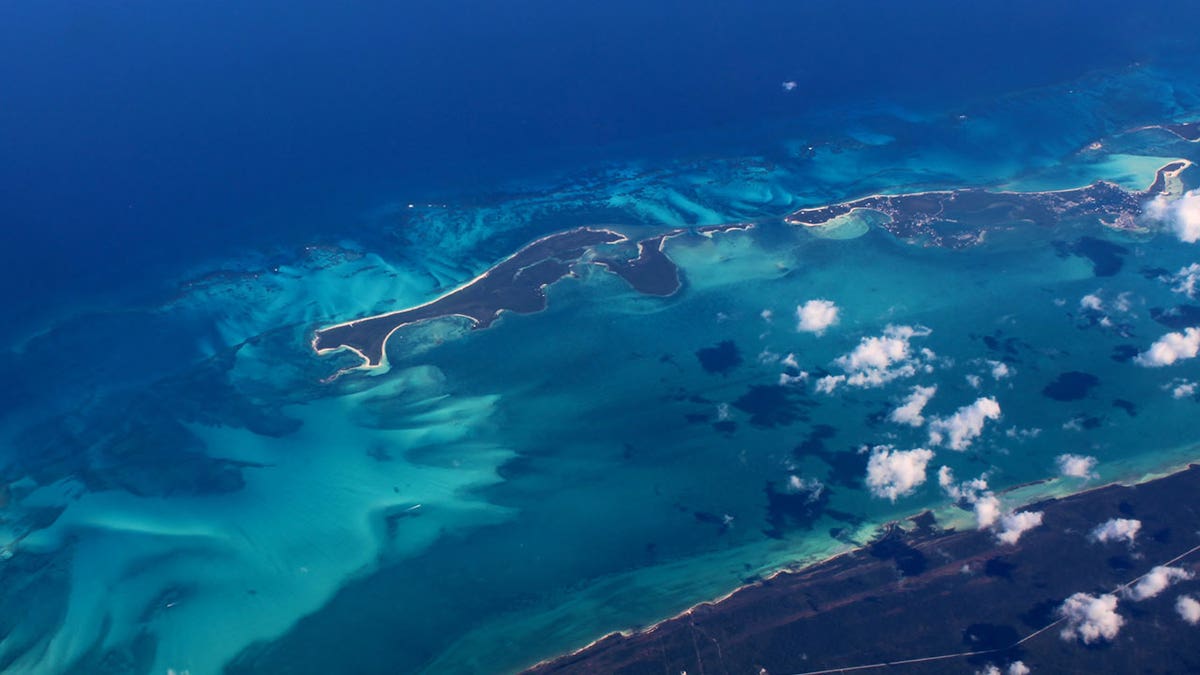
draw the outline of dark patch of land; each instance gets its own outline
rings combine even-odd
[[[1117,608],[1127,623],[1113,642],[1086,646],[1060,639],[1057,625],[1014,648],[1014,642],[1055,622],[1061,601],[1075,592],[1105,593],[1198,544],[1200,467],[1136,486],[1111,486],[1029,507],[1044,512],[1044,525],[1025,534],[1015,546],[999,545],[990,532],[938,530],[926,516],[910,534],[891,527],[870,546],[803,570],[783,573],[744,588],[718,603],[700,605],[679,616],[632,635],[610,635],[582,651],[532,668],[529,673],[599,673],[629,675],[689,672],[706,674],[799,673],[879,663],[879,668],[862,672],[915,673],[972,672],[987,663],[1002,665],[1020,658],[1036,672],[1194,672],[1200,668],[1200,653],[1194,649],[1196,628],[1181,621],[1172,606],[1180,593],[1196,593],[1200,580],[1182,582],[1155,598],[1136,603],[1121,598]],[[1087,535],[1098,524],[1113,517],[1140,518],[1143,534],[1132,552],[1124,543],[1097,543]],[[986,650],[994,652],[937,661],[899,664],[895,661]],[[1199,554],[1175,563],[1195,570]]]
[[[1200,141],[1200,123],[1194,122],[1162,125],[1162,128],[1176,135],[1185,140],[1193,142]]]
[[[1168,175],[1188,165],[1183,162],[1170,162],[1159,169],[1151,186],[1145,191],[1128,191],[1108,181],[1100,181],[1088,186],[1070,190],[1039,192],[998,192],[975,188],[894,195],[874,195],[851,201],[797,210],[784,218],[789,224],[812,226],[825,224],[856,209],[866,209],[884,214],[889,220],[880,226],[898,237],[924,241],[930,245],[951,248],[963,248],[980,242],[988,229],[1024,223],[1051,225],[1065,219],[1097,218],[1111,226],[1124,229],[1136,228],[1135,220],[1147,199],[1164,191]]]
[[[630,260],[608,259],[598,259],[594,262],[605,267],[625,280],[639,292],[650,295],[669,296],[675,293],[681,286],[678,268],[670,261],[662,250],[665,242],[672,235],[666,234],[641,241],[637,244],[638,256]]]
[[[433,301],[419,306],[364,318],[317,330],[312,343],[314,350],[321,354],[347,347],[360,355],[366,367],[376,367],[384,362],[387,339],[400,327],[437,318],[456,316],[467,318],[476,329],[489,327],[503,310],[527,315],[546,308],[545,287],[572,274],[576,265],[598,264],[615,273],[641,293],[668,297],[680,287],[678,267],[662,252],[665,239],[683,231],[675,231],[638,242],[635,256],[594,259],[590,257],[597,246],[612,246],[615,254],[632,253],[634,246],[625,236],[612,230],[582,227],[549,235],[529,244],[467,284]]]
[[[1172,162],[1162,167],[1156,174],[1155,179],[1146,192],[1150,195],[1162,194],[1166,189],[1166,179],[1167,175],[1177,172],[1183,169],[1187,166],[1187,162]],[[1178,126],[1187,126],[1191,129],[1195,129],[1200,131],[1200,127],[1193,125],[1175,125]],[[1186,139],[1193,141],[1200,140],[1200,132],[1195,137]]]

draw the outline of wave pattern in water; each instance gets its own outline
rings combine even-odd
[[[632,162],[515,184],[479,205],[385,207],[369,225],[370,251],[355,243],[233,260],[139,311],[145,321],[86,321],[105,385],[71,384],[77,364],[53,357],[78,345],[78,319],[29,337],[7,366],[28,384],[5,418],[0,616],[23,616],[0,630],[0,665],[14,669],[177,671],[336,671],[350,653],[367,672],[514,670],[614,630],[652,622],[788,563],[818,558],[865,540],[879,523],[928,507],[950,509],[932,473],[945,464],[963,479],[986,473],[993,490],[1053,477],[1064,451],[1096,457],[1095,478],[1059,478],[1051,490],[1136,474],[1190,458],[1195,397],[1173,395],[1198,377],[1192,360],[1167,369],[1143,368],[1131,359],[1168,330],[1180,330],[1198,311],[1169,277],[1195,260],[1193,249],[1166,234],[1117,232],[1091,221],[999,230],[980,245],[959,252],[911,245],[872,227],[853,239],[822,238],[778,221],[789,210],[871,194],[974,186],[1058,189],[1105,178],[1141,190],[1168,158],[1197,158],[1196,145],[1158,129],[1129,130],[1200,111],[1200,99],[1167,72],[1143,66],[938,116],[879,109],[845,119],[843,129],[736,158],[661,164]],[[472,332],[456,321],[433,321],[396,334],[387,371],[320,381],[353,359],[319,358],[307,349],[313,328],[425,301],[465,281],[540,233],[610,220],[640,229],[755,220],[755,229],[667,243],[666,252],[683,271],[684,288],[671,298],[640,296],[598,267],[549,287],[549,309]],[[980,398],[993,398],[1002,412],[956,446],[887,417],[919,385],[937,387],[923,415],[944,425]],[[895,489],[896,501],[871,495],[865,446],[932,449],[926,482]],[[877,386],[852,386],[845,356],[873,339],[904,334],[904,356]],[[839,320],[819,332],[797,332],[796,306],[818,298],[836,303]],[[159,328],[173,347],[159,354],[125,334]],[[830,394],[815,383],[847,375]]]

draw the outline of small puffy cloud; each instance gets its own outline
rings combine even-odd
[[[965,482],[957,483],[952,470],[949,466],[941,466],[938,472],[938,479],[939,485],[947,495],[956,501],[964,501],[971,504],[975,503],[981,494],[985,493],[988,489],[987,475],[985,474]]]
[[[1197,286],[1200,281],[1200,263],[1193,263],[1180,269],[1176,274],[1171,276],[1169,280],[1172,284],[1172,291],[1186,295],[1195,299],[1198,290]]]
[[[926,469],[934,454],[931,450],[920,448],[907,451],[896,450],[890,446],[876,446],[871,452],[867,468],[866,483],[873,495],[894,501],[898,498],[910,494],[926,481]]]
[[[1193,573],[1183,568],[1159,565],[1153,568],[1138,580],[1136,584],[1125,589],[1125,595],[1132,600],[1139,601],[1154,597],[1158,595],[1174,582],[1193,578]]]
[[[994,526],[999,520],[1002,512],[1000,501],[993,493],[989,492],[977,498],[974,504],[973,509],[976,519],[978,529],[987,529]]]
[[[823,334],[826,329],[836,324],[839,319],[839,309],[834,302],[823,299],[815,299],[798,306],[796,310],[797,320],[797,331],[812,333],[819,335]]]
[[[1025,440],[1034,439],[1040,436],[1042,430],[1039,428],[1025,428],[1011,427],[1005,431],[1006,437],[1023,441]]]
[[[1197,625],[1200,621],[1200,602],[1188,595],[1183,595],[1178,598],[1175,606],[1176,610],[1184,621],[1192,625]]]
[[[996,536],[1000,542],[1008,544],[1015,544],[1024,533],[1041,525],[1043,521],[1043,512],[1033,512],[1027,511],[1006,514],[1000,517],[999,526]]]
[[[818,379],[816,383],[816,391],[820,393],[830,394],[834,392],[838,386],[846,381],[846,375],[827,375]]]
[[[1115,638],[1124,624],[1124,619],[1117,611],[1118,598],[1111,594],[1095,596],[1080,592],[1069,597],[1058,610],[1059,615],[1065,620],[1065,626],[1059,633],[1064,640],[1078,639],[1085,644],[1090,644],[1105,640],[1111,640]]]
[[[1083,296],[1080,300],[1079,306],[1083,313],[1092,321],[1103,327],[1110,328],[1115,325],[1110,314],[1127,314],[1132,310],[1134,297],[1132,293],[1128,292],[1120,293],[1110,301],[1106,301],[1101,295],[1100,291]]]
[[[993,378],[997,380],[1008,378],[1013,374],[1013,370],[1005,363],[1000,361],[990,360],[986,363],[991,366],[991,373]]]
[[[978,529],[983,530],[991,528],[1000,520],[1003,512],[1000,501],[996,495],[988,489],[987,473],[978,477],[961,483],[956,482],[951,468],[947,466],[941,466],[938,472],[938,479],[939,485],[946,494],[957,502],[971,505],[975,516]]]
[[[764,309],[760,312],[760,316],[765,322],[770,323],[773,321],[773,310],[769,309]]]
[[[788,371],[782,372],[779,377],[779,386],[791,386],[800,384],[808,381],[810,374],[806,371],[800,370],[798,360],[794,353],[788,353],[780,362]]]
[[[1161,367],[1171,365],[1177,361],[1196,357],[1200,349],[1200,328],[1192,327],[1186,329],[1182,332],[1172,332],[1164,335],[1152,344],[1148,350],[1135,357],[1135,362],[1146,367]]]
[[[1197,390],[1197,384],[1191,381],[1182,379],[1171,382],[1166,388],[1171,392],[1173,398],[1178,399],[1188,398],[1194,396]]]
[[[925,406],[935,394],[937,389],[936,385],[925,387],[916,385],[900,406],[892,410],[888,418],[892,422],[919,428],[924,423],[925,419],[922,413]]]
[[[793,375],[786,372],[780,373],[778,384],[781,386],[794,386],[806,382],[809,378],[809,373],[805,371],[801,371],[794,375]]]
[[[1006,669],[1002,669],[994,664],[988,664],[981,670],[976,671],[976,675],[1030,675],[1031,669],[1020,660],[1010,663]]]
[[[1000,406],[994,398],[984,397],[967,406],[961,408],[948,418],[936,418],[930,422],[930,443],[934,445],[944,444],[951,449],[959,451],[965,450],[972,444],[973,440],[981,435],[985,421],[999,419],[1001,412]]]
[[[1064,476],[1087,479],[1096,477],[1097,475],[1094,471],[1098,460],[1094,457],[1086,456],[1069,453],[1057,456],[1056,461],[1060,474]]]
[[[1096,527],[1091,533],[1090,537],[1094,540],[1102,543],[1126,541],[1130,545],[1134,544],[1142,525],[1141,521],[1134,519],[1113,518]]]
[[[979,389],[982,384],[982,379],[979,375],[975,374],[967,374],[965,378],[968,384],[974,389]]]
[[[1160,195],[1146,205],[1145,210],[1146,214],[1150,219],[1161,223],[1182,241],[1188,243],[1194,243],[1200,240],[1200,192],[1192,190],[1173,200],[1164,195]]]
[[[789,80],[781,83],[781,87],[783,91],[787,92],[791,92],[798,88],[798,82]]]
[[[809,502],[814,502],[820,499],[825,490],[825,486],[818,478],[804,478],[794,475],[790,475],[788,479],[787,488],[788,491],[795,494],[804,494]]]
[[[933,369],[926,361],[936,356],[926,348],[915,354],[910,341],[916,337],[923,337],[930,334],[929,329],[920,327],[888,325],[882,335],[863,338],[852,351],[836,359],[835,363],[847,374],[841,378],[848,386],[874,388],[900,378],[910,377],[919,372],[929,372]]]

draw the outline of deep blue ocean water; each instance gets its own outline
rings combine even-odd
[[[870,2],[618,3],[582,7],[552,2],[312,5],[292,3],[51,3],[0,7],[0,296],[5,304],[0,377],[0,670],[111,672],[508,672],[620,629],[648,624],[785,565],[822,558],[868,539],[879,524],[928,507],[955,515],[933,472],[946,464],[963,480],[987,472],[994,490],[1055,478],[1004,498],[1008,504],[1165,469],[1195,457],[1194,398],[1171,393],[1200,377],[1194,360],[1150,370],[1128,358],[1200,313],[1166,278],[1195,260],[1194,248],[1164,231],[1117,233],[1090,221],[1003,232],[966,252],[921,248],[865,226],[817,235],[779,222],[792,209],[871,194],[971,186],[1050,191],[1106,179],[1137,191],[1171,158],[1200,159],[1197,145],[1142,125],[1200,119],[1199,9],[1190,4]],[[549,288],[550,310],[470,333],[457,321],[433,322],[395,336],[387,372],[322,379],[355,361],[347,353],[318,359],[308,346],[314,328],[425,301],[473,277],[535,236],[587,223],[619,223],[629,230],[757,220],[754,232],[670,244],[685,286],[673,299],[643,297],[598,271]],[[926,483],[892,503],[865,490],[863,445],[929,446],[928,430],[881,421],[917,385],[938,385],[927,416],[944,418],[987,394],[1004,409],[966,453],[940,447]],[[913,326],[924,369],[883,386],[821,394],[812,382],[889,324]],[[842,320],[820,337],[795,330],[795,306],[818,297],[836,301]],[[1055,456],[1067,451],[1097,458],[1095,479],[1056,477]],[[813,381],[780,389],[781,360],[790,352]],[[710,373],[697,355],[731,344],[738,364]],[[812,507],[791,481],[821,481],[824,501]],[[1180,189],[1200,184],[1191,168]],[[1014,374],[990,375],[1001,360]]]
[[[60,303],[108,289],[145,287],[182,266],[249,247],[340,235],[360,223],[363,211],[382,201],[418,199],[438,191],[463,192],[512,176],[560,170],[597,157],[718,155],[766,121],[793,119],[841,105],[906,105],[932,111],[1143,59],[1182,55],[1194,6],[1175,1],[1152,13],[1131,3],[945,2],[755,2],[749,8],[718,2],[612,2],[593,6],[526,0],[503,4],[456,1],[436,4],[357,2],[345,7],[284,2],[178,4],[135,1],[101,6],[58,1],[0,7],[0,154],[0,190],[6,232],[0,286],[23,318],[49,298]],[[790,96],[780,90],[784,80],[799,84]]]

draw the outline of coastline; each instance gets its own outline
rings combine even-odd
[[[877,212],[895,222],[895,216],[874,206],[878,202],[889,202],[899,199],[911,200],[926,197],[952,199],[960,194],[971,193],[1008,197],[1035,198],[1041,196],[1064,195],[1088,190],[1104,184],[1113,185],[1104,181],[1098,181],[1087,185],[1051,190],[1026,191],[1010,190],[990,190],[983,188],[949,189],[888,194],[876,193],[841,202],[797,209],[791,212],[782,219],[790,225],[812,228],[826,225],[837,218],[849,216],[856,211],[865,210]],[[1175,178],[1185,170],[1194,165],[1193,161],[1183,158],[1172,158],[1156,170],[1155,177],[1145,189],[1129,194],[1145,197],[1153,196],[1154,192],[1166,190],[1168,178]],[[823,215],[824,219],[817,222],[802,219],[810,214]]]
[[[546,288],[564,278],[578,276],[576,267],[594,265],[620,277],[636,291],[649,296],[670,297],[682,287],[679,267],[664,253],[668,240],[688,234],[710,239],[719,234],[754,229],[754,222],[691,228],[674,228],[637,241],[633,251],[629,251],[630,237],[608,227],[586,226],[554,232],[530,242],[467,282],[424,303],[315,329],[309,344],[315,355],[323,356],[345,350],[354,353],[363,362],[340,370],[321,381],[326,384],[349,372],[384,369],[388,366],[387,343],[400,328],[436,319],[459,317],[469,321],[471,330],[486,328],[505,312],[527,314],[542,311],[547,307]],[[597,257],[596,246],[616,246],[625,249],[626,257]],[[382,323],[384,330],[371,328]]]
[[[923,528],[921,521],[932,516],[938,524],[937,529],[925,534],[930,540],[953,534],[972,534],[983,531],[957,528],[966,521],[952,517],[956,510],[965,513],[952,504],[940,509],[924,509],[909,516],[878,525],[871,541],[849,547],[832,555],[797,565],[785,565],[755,581],[740,585],[719,596],[698,602],[681,611],[641,628],[611,631],[576,649],[543,659],[518,671],[527,674],[557,672],[573,660],[581,658],[603,646],[623,640],[642,640],[651,638],[669,626],[703,611],[720,612],[723,605],[739,595],[770,587],[783,578],[799,577],[839,563],[850,557],[863,555],[874,545],[898,532],[906,532],[904,524],[912,524],[915,531]],[[1118,488],[1135,488],[1178,477],[1200,469],[1200,454],[1192,459],[1172,462],[1156,470],[1125,478],[1120,477],[1094,485],[1081,485],[1079,490],[1036,493],[1006,506],[1015,510],[1032,506],[1081,499]],[[1057,476],[1004,488],[998,493],[1009,495],[1034,488],[1062,483]]]
[[[414,306],[368,316],[316,329],[309,344],[318,357],[344,350],[352,351],[364,361],[356,366],[340,369],[323,382],[330,382],[345,373],[360,370],[373,370],[387,367],[386,346],[392,335],[401,328],[432,319],[459,316],[470,320],[475,328],[479,328],[494,320],[504,309],[512,309],[501,304],[479,308],[479,316],[456,310],[432,313],[426,316],[421,313],[466,294],[492,280],[493,276],[515,264],[521,256],[557,240],[578,236],[596,235],[601,238],[594,242],[588,242],[573,249],[590,250],[590,246],[599,243],[616,245],[630,242],[629,236],[605,227],[580,227],[551,233],[530,242],[499,261],[474,278],[426,302]],[[383,322],[403,315],[413,316],[408,320],[400,320],[385,331],[376,344],[365,345],[352,340],[339,340],[328,346],[320,346],[321,338],[335,332],[357,329],[369,323]],[[547,261],[556,260],[557,251],[551,250],[543,257],[536,259],[527,266],[512,270],[512,278]],[[569,273],[569,266],[555,278],[536,285],[536,293],[541,294],[545,287]],[[577,262],[582,253],[570,263]]]

